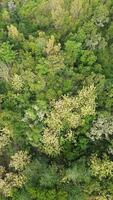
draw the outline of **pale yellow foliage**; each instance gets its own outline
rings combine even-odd
[[[27,71],[23,71],[21,74],[21,77],[20,78],[22,82],[23,84],[23,82],[26,83],[27,82],[29,84],[34,83],[34,81],[36,77],[36,76],[32,71],[28,70],[25,70]]]
[[[5,168],[2,166],[0,166],[0,178],[2,178],[2,176],[3,176],[5,172]]]
[[[60,152],[59,140],[58,136],[51,131],[52,130],[46,129],[43,136],[43,140],[44,148],[45,152],[46,152],[50,155],[59,154]]]
[[[47,42],[45,50],[44,50],[47,56],[47,60],[50,71],[51,72],[55,72],[57,70],[64,68],[65,64],[64,66],[64,58],[60,51],[61,47],[60,43],[56,44],[55,41],[55,39],[53,35],[51,37]]]
[[[16,170],[20,171],[24,169],[27,163],[28,165],[29,161],[29,157],[26,151],[25,152],[21,151],[20,151],[16,153],[14,153],[16,154],[11,157],[10,165],[8,166],[15,168],[15,170]]]
[[[13,39],[18,39],[19,35],[19,33],[17,29],[14,25],[11,24],[10,26],[7,26],[8,32],[9,37]]]
[[[50,3],[51,13],[54,24],[55,27],[58,28],[62,28],[62,26],[64,22],[64,17],[66,13],[65,9],[64,8],[64,0],[50,0],[49,3]]]
[[[54,55],[59,53],[61,46],[59,42],[56,46],[55,41],[55,39],[53,35],[52,35],[50,39],[47,41],[47,45],[45,51],[47,55]]]
[[[12,133],[11,132],[7,127],[5,127],[1,130],[0,131],[0,154],[2,150],[2,149],[11,142]]]
[[[0,63],[0,79],[2,79],[6,81],[7,83],[9,79],[9,69],[7,65],[1,62]]]
[[[1,161],[0,172],[0,194],[4,195],[6,197],[10,197],[12,195],[12,191],[15,187],[17,188],[21,188],[26,181],[26,178],[23,173],[25,168],[30,161],[30,157],[28,155],[26,151],[19,151],[12,156],[8,167],[8,172],[6,168],[5,170],[4,163],[3,164],[1,159]],[[1,155],[0,159],[2,156],[3,151],[5,153],[4,149],[12,140],[12,132],[9,128],[5,126],[4,128],[0,130],[0,157]],[[12,169],[13,168],[15,169]]]
[[[91,85],[91,86],[87,88],[87,87],[82,89],[77,97],[71,97],[65,96],[61,99],[59,101],[55,102],[54,108],[48,117],[46,121],[48,126],[51,129],[56,132],[60,131],[63,127],[64,123],[67,123],[70,128],[77,128],[82,122],[82,118],[88,115],[94,115],[95,113],[95,93],[95,89],[94,85]]]
[[[91,158],[91,167],[90,165],[91,169],[92,175],[96,177],[100,180],[102,180],[104,178],[112,178],[113,176],[113,162],[108,159],[107,156],[104,156],[104,158],[102,160],[97,157],[97,155],[93,156]]]
[[[73,132],[70,130],[69,130],[66,135],[66,140],[71,141],[73,140]]]
[[[63,69],[65,65],[64,62],[64,57],[62,55],[58,54],[59,55],[52,55],[48,56],[48,63],[50,71],[51,72],[56,72],[58,70]]]
[[[88,3],[89,5],[88,0],[74,0],[73,2],[72,0],[71,9],[70,7],[70,12],[72,16],[74,19],[78,19],[79,17],[82,13],[87,11],[88,5]]]
[[[10,19],[10,15],[8,11],[4,9],[4,11],[2,13],[2,18],[4,21],[8,21],[9,23]]]
[[[95,100],[96,96],[95,93],[95,89],[94,85],[89,86],[91,87],[86,87],[82,89],[76,97],[63,96],[63,98],[54,103],[54,106],[51,112],[48,116],[46,120],[46,123],[48,127],[44,132],[43,137],[44,149],[46,150],[45,152],[52,155],[53,154],[56,152],[56,154],[59,153],[61,147],[59,142],[61,134],[59,133],[64,130],[65,125],[68,126],[68,129],[75,129],[82,125],[84,122],[84,118],[89,115],[95,115],[95,105],[96,107]],[[50,151],[50,147],[51,149],[51,154]],[[54,143],[55,140],[55,145]]]
[[[95,88],[93,84],[89,87],[85,87],[81,90],[79,94],[78,98],[77,102],[78,100],[79,107],[81,107],[81,115],[85,116],[90,115],[94,115],[95,113],[95,109],[96,105],[95,101],[96,97],[95,92]]]
[[[74,19],[78,18],[81,13],[83,9],[83,1],[81,0],[76,0],[72,1],[70,12],[72,14],[73,18],[76,18]]]
[[[8,171],[7,173],[6,169],[2,166],[0,166],[0,193],[4,195],[6,197],[11,197],[12,193],[12,190],[15,188],[20,188],[24,185],[26,181],[26,177],[23,172],[25,171],[23,171],[27,165],[30,161],[30,159],[27,153],[27,152],[20,151],[16,153],[15,154],[15,155],[11,157],[11,160],[9,165],[9,169],[11,170],[11,167],[15,168],[12,170],[14,171]]]
[[[13,187],[21,188],[25,182],[26,180],[25,176],[22,174],[18,174],[10,172],[11,173],[7,173],[5,178],[5,182],[8,184],[9,184]]]
[[[17,75],[19,74],[14,74],[12,78],[12,86],[14,89],[15,90],[19,91],[19,89],[20,91],[23,85],[23,81],[21,77],[22,76]]]
[[[9,197],[10,197],[12,193],[12,190],[15,186],[16,188],[20,188],[24,185],[22,184],[25,184],[26,179],[24,175],[22,174],[18,174],[10,172],[11,173],[8,173],[6,174],[4,179],[1,179],[0,177],[0,191],[4,196]]]
[[[99,196],[94,199],[96,200],[107,200],[107,197],[103,196]]]

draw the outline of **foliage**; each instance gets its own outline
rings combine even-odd
[[[113,130],[113,126],[112,122],[113,124],[111,117],[106,118],[104,117],[100,117],[102,118],[98,118],[97,120],[91,128],[90,133],[88,133],[88,136],[93,140],[100,140],[105,138],[106,140],[110,140],[110,136],[112,136]]]
[[[75,200],[113,200],[113,121],[112,117],[113,113],[113,17],[113,0],[28,0],[24,1],[20,0],[1,0],[0,3],[0,200],[7,200]]]
[[[60,132],[67,128],[67,130],[71,131],[71,129],[75,129],[75,131],[78,127],[83,125],[85,117],[89,115],[94,115],[95,113],[95,89],[93,85],[92,85],[88,88],[83,88],[78,95],[78,97],[70,97],[64,96],[63,99],[62,99],[57,102],[55,102],[54,108],[51,112],[46,121],[48,127],[45,131],[43,136],[43,140],[45,152],[46,152],[51,155],[57,154],[60,153],[60,146],[61,142],[59,142],[60,138]],[[71,132],[69,133],[68,131],[68,134],[71,134]],[[72,136],[68,136],[69,138]]]
[[[7,42],[3,42],[0,46],[0,59],[4,62],[8,64],[12,63],[14,61],[16,53],[13,51],[11,45]]]
[[[103,160],[98,159],[96,156],[93,156],[91,159],[91,167],[92,173],[95,177],[96,175],[98,179],[102,180],[104,178],[112,178],[112,172],[113,174],[112,170],[113,162],[111,161],[109,161],[109,160],[105,155]]]

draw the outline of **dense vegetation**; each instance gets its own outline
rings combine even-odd
[[[113,1],[111,0],[7,0],[1,0],[0,3],[0,200],[113,200]]]

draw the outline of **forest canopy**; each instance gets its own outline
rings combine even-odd
[[[0,3],[0,200],[113,200],[113,0],[1,0]]]

